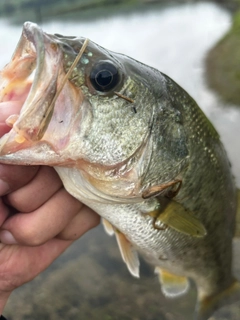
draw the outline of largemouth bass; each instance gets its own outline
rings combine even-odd
[[[236,190],[227,156],[217,132],[193,99],[178,85],[166,75],[127,56],[111,52],[84,38],[78,37],[67,37],[57,34],[51,35],[44,32],[35,24],[28,22],[23,25],[23,32],[11,61],[1,72],[0,87],[0,102],[22,101],[22,107],[19,115],[11,115],[6,123],[13,128],[0,139],[0,162],[18,165],[49,165],[56,169],[67,191],[102,216],[107,233],[116,235],[122,257],[132,275],[139,277],[138,252],[154,267],[159,277],[163,293],[169,297],[179,296],[188,290],[189,279],[193,279],[198,289],[198,302],[196,319],[207,319],[212,312],[225,303],[240,300],[240,286],[232,274],[232,241],[234,234],[236,210]]]

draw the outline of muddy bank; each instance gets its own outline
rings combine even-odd
[[[208,84],[211,88],[217,92],[227,105],[228,104],[240,105],[240,37],[240,0],[239,5],[237,12],[234,14],[232,26],[230,30],[209,52],[206,61],[206,76]]]

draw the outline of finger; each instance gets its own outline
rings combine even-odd
[[[0,196],[17,189],[22,186],[29,182],[33,177],[37,171],[37,167],[35,166],[30,168],[28,167],[17,166],[5,165],[0,165]],[[17,101],[10,101],[8,102],[4,102],[0,103],[0,138],[4,134],[11,129],[6,125],[5,121],[10,115],[19,113],[23,102]]]
[[[41,166],[38,171],[34,178],[28,184],[6,196],[6,203],[10,205],[16,209],[20,212],[28,213],[33,211],[37,209],[49,199],[53,196],[52,195],[62,187],[62,183],[56,172],[53,168],[45,166]]]
[[[10,131],[11,128],[5,123],[0,123],[0,137],[1,137],[5,134]]]
[[[28,183],[30,181],[31,181],[36,174],[39,168],[38,166],[20,166],[6,165],[0,164],[0,196],[2,196],[6,194],[16,190],[22,187]]]
[[[38,209],[31,213],[18,213],[8,218],[2,226],[2,231],[0,233],[0,239],[2,243],[9,244],[17,243],[19,244],[35,246],[40,245],[59,234],[69,223],[74,216],[80,211],[82,204],[69,194],[62,188],[56,193],[45,203]]]
[[[7,101],[5,102],[1,102],[0,105],[0,121],[1,123],[5,122],[6,119],[11,115],[15,114],[19,114],[23,104],[23,102],[19,101]]]
[[[6,102],[1,102],[0,105],[0,137],[9,132],[11,128],[10,126],[5,123],[6,119],[11,115],[15,114],[19,114],[23,103],[20,101],[10,101]]]
[[[0,245],[0,254],[8,258],[4,260],[5,261],[0,260],[0,264],[7,264],[7,266],[1,269],[3,270],[1,275],[4,280],[0,283],[3,284],[0,289],[6,292],[10,292],[16,288],[29,281],[30,281],[49,266],[55,259],[68,248],[73,241],[66,241],[54,238],[50,240],[42,245],[36,247],[32,247],[24,246],[14,245],[10,247],[5,245]]]
[[[70,222],[63,231],[58,234],[57,237],[58,238],[65,240],[75,240],[82,236],[83,234],[92,228],[98,225],[100,221],[100,218],[98,214],[97,214],[87,206],[83,205],[83,206],[80,211]]]
[[[0,198],[0,229],[1,227],[1,226],[7,218],[9,213],[9,209],[7,207],[3,202],[2,198]]]
[[[72,241],[66,241],[58,239],[52,239],[42,245],[37,247],[32,248],[34,247],[27,248],[30,250],[35,251],[33,256],[31,257],[34,258],[35,256],[35,264],[37,265],[36,269],[34,268],[30,268],[33,269],[38,270],[37,274],[44,270],[61,254],[72,244]],[[33,279],[35,276],[32,275],[31,279]],[[32,266],[27,262],[28,266]],[[40,260],[39,257],[43,257]],[[29,259],[29,254],[28,257]]]

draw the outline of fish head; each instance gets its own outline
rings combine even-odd
[[[22,105],[19,115],[12,115],[6,121],[13,128],[0,139],[0,161],[5,163],[27,165],[47,165],[61,168],[72,168],[81,175],[81,180],[87,181],[103,194],[128,199],[139,198],[146,187],[152,184],[167,181],[178,175],[185,165],[188,154],[186,143],[187,138],[182,124],[180,111],[170,103],[166,87],[166,79],[161,73],[124,55],[113,53],[90,41],[80,37],[66,37],[58,34],[52,35],[45,33],[35,24],[28,22],[23,25],[22,35],[10,62],[0,73],[0,102],[13,101],[21,101]]]

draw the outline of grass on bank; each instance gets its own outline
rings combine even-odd
[[[206,60],[206,66],[207,80],[210,87],[216,91],[217,91],[221,98],[228,104],[240,105],[240,10],[233,16],[233,22],[232,26],[230,30],[216,45],[213,49],[211,49]]]

